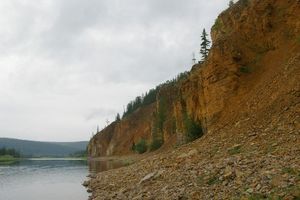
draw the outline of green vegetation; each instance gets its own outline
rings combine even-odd
[[[78,151],[74,153],[70,154],[70,157],[79,158],[86,158],[88,154],[87,149],[86,150]]]
[[[241,0],[237,2],[239,3],[243,6],[247,6],[249,2],[247,1],[249,0]]]
[[[12,148],[8,149],[10,148],[1,148],[0,151],[0,156],[5,156],[3,157],[8,156],[10,156],[14,158],[19,158],[20,156],[20,152]]]
[[[165,98],[163,97],[161,97],[158,104],[158,109],[156,113],[154,113],[154,118],[152,126],[152,142],[150,145],[150,151],[153,151],[159,149],[163,144],[164,143],[163,138],[163,134],[164,124],[167,118],[167,102]]]
[[[187,135],[187,142],[190,142],[195,140],[203,136],[203,131],[201,126],[200,123],[197,122],[188,116],[186,112],[184,118],[184,123]]]
[[[204,28],[201,36],[201,42],[202,40],[200,47],[201,47],[200,49],[200,53],[202,56],[202,61],[205,61],[207,58],[209,52],[209,48],[210,42],[208,39],[208,35],[205,30]]]
[[[219,181],[218,177],[214,175],[215,176],[211,176],[208,180],[207,183],[208,185],[212,185],[218,183]]]
[[[235,146],[232,148],[228,150],[228,153],[231,155],[239,154],[241,151],[241,147],[242,146],[239,145]]]
[[[184,79],[188,76],[188,72],[183,72],[176,76],[174,79],[166,81],[165,83],[159,85],[155,88],[151,89],[147,92],[141,96],[136,97],[136,98],[127,104],[126,109],[123,114],[122,118],[124,118],[129,115],[131,114],[138,109],[144,106],[146,106],[156,102],[157,95],[159,90],[163,87],[168,86],[172,86]]]
[[[164,132],[163,131],[164,122],[166,121],[166,99],[162,97],[159,101],[159,104],[157,116],[157,127],[160,132]]]
[[[115,119],[116,122],[119,122],[121,119],[120,114],[118,112]]]
[[[270,195],[272,196],[268,195],[267,195],[259,193],[255,193],[251,194],[248,198],[248,200],[283,200],[283,198],[281,197]],[[297,198],[294,198],[294,200],[297,200]]]
[[[146,152],[148,148],[146,142],[146,140],[145,139],[141,139],[138,143],[134,145],[134,150],[140,154],[144,153]]]
[[[293,169],[293,168],[288,167],[286,168],[285,168],[282,170],[283,172],[291,175],[295,175],[300,177],[300,172],[297,171],[297,169]]]
[[[0,148],[4,147],[8,149],[16,149],[21,152],[23,158],[24,157],[67,157],[71,154],[76,152],[85,150],[88,142],[40,142],[36,141],[22,140],[7,138],[0,138]]]
[[[220,18],[217,18],[215,21],[214,25],[213,25],[212,29],[217,31],[222,29],[223,27],[223,23]]]
[[[17,160],[19,158],[14,157],[10,155],[1,155],[0,158],[0,162],[8,162]]]
[[[20,153],[14,149],[1,148],[0,151],[0,164],[8,164],[12,163],[20,158]]]
[[[239,68],[240,72],[245,73],[251,73],[251,68],[248,66],[242,66]]]
[[[229,3],[229,7],[235,6],[234,5],[234,4],[233,0],[230,0]]]
[[[300,45],[300,34],[296,39],[297,43],[299,43]]]
[[[154,151],[158,149],[163,145],[163,141],[158,139],[155,139],[155,141],[154,139],[150,145],[150,151]]]

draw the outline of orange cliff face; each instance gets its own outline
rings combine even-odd
[[[129,116],[122,120],[118,122],[114,122],[107,127],[103,130],[95,135],[91,140],[88,146],[88,151],[91,156],[95,157],[104,156],[121,155],[133,153],[132,148],[133,143],[137,143],[140,138],[150,139],[151,125],[152,114],[155,109],[155,104],[152,104],[137,110]]]
[[[120,122],[115,122],[92,138],[88,147],[90,156],[100,156],[121,155],[134,153],[131,146],[143,137],[149,144],[154,137],[161,137],[164,143],[163,148],[168,148],[186,142],[186,130],[184,122],[185,114],[202,125],[205,134],[209,134],[226,126],[233,127],[241,119],[261,118],[261,121],[272,118],[289,104],[299,102],[300,58],[300,1],[263,0],[241,0],[232,7],[220,14],[211,32],[213,43],[208,59],[202,64],[195,65],[186,78],[173,84],[161,87],[158,93],[156,103],[140,108]],[[161,112],[163,109],[164,117],[161,130],[154,135],[153,125],[157,117],[156,113]]]
[[[220,15],[212,29],[212,34],[213,44],[209,57],[202,67],[198,66],[192,72],[188,82],[182,88],[182,92],[186,98],[188,112],[192,114],[203,122],[208,131],[228,123],[250,113],[254,113],[270,105],[286,91],[293,90],[299,86],[296,75],[299,75],[299,48],[300,26],[299,21],[300,15],[299,9],[300,5],[299,1],[288,1],[272,0],[260,1],[256,0],[248,1],[244,0],[240,1]],[[284,82],[283,76],[290,76],[290,81]],[[287,69],[288,62],[295,62],[289,66],[289,72]]]

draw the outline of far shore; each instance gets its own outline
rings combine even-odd
[[[18,161],[27,160],[38,161],[42,161],[61,160],[72,160],[76,161],[77,160],[79,161],[84,160],[82,161],[87,160],[87,157],[27,157],[22,157],[18,158],[8,155],[3,155],[5,156],[0,156],[0,162],[1,164],[5,163],[9,163]]]

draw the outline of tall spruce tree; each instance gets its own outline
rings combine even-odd
[[[208,39],[208,35],[205,30],[204,28],[201,36],[201,42],[202,40],[200,47],[201,47],[200,49],[200,53],[202,57],[202,61],[205,61],[207,57],[209,52],[209,48],[210,42]]]
[[[115,121],[118,122],[122,119],[121,118],[119,113],[117,113]]]
[[[234,1],[232,0],[230,0],[229,3],[229,7],[232,7],[234,5]]]

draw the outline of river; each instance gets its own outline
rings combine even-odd
[[[4,165],[0,165],[0,200],[87,200],[89,195],[84,187],[81,185],[89,173],[94,173],[118,167],[121,165],[107,162],[92,162],[88,165],[87,161],[70,159],[33,159],[31,160],[24,160],[14,163]]]

